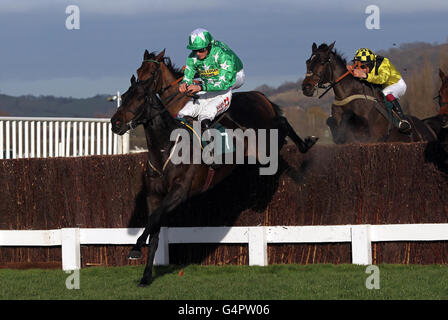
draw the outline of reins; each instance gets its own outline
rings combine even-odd
[[[355,69],[360,68],[361,64],[359,61],[355,61],[354,67],[353,70],[352,70],[349,69],[349,70],[339,77],[327,87],[325,91],[319,96],[319,100],[321,98],[330,90],[343,79],[350,74],[353,75],[353,71]],[[325,62],[330,64],[330,68],[332,75],[331,77],[333,78],[333,68],[331,64],[331,60],[330,58]]]
[[[181,82],[183,78],[183,76],[175,80],[170,83],[165,87],[161,88],[157,93],[159,94],[159,96],[163,94],[165,91]],[[178,95],[179,92],[178,91],[168,97],[161,99],[164,104],[168,104],[174,97]],[[159,67],[158,71],[159,69],[160,71],[160,61],[159,61],[152,59],[144,59],[143,62],[152,62],[156,63]],[[185,66],[183,66],[182,69],[183,72],[185,70]]]

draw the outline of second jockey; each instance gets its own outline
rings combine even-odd
[[[375,54],[370,49],[362,48],[355,52],[354,61],[359,61],[363,67],[362,69],[356,69],[352,70],[354,76],[371,83],[381,85],[383,89],[382,90],[387,102],[391,104],[398,117],[398,126],[399,130],[405,133],[409,132],[411,128],[410,122],[406,119],[399,103],[398,99],[405,94],[407,86],[401,75],[393,65],[389,59]]]

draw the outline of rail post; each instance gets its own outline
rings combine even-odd
[[[248,236],[249,266],[267,266],[267,244],[266,227],[261,226],[257,227],[248,227]]]
[[[368,265],[372,264],[372,256],[371,243],[370,226],[368,225],[355,225],[351,227],[352,258],[352,263],[360,265]]]
[[[81,264],[80,241],[80,228],[62,228],[61,231],[61,236],[62,258],[62,267],[64,271],[73,270],[77,270],[81,269]]]

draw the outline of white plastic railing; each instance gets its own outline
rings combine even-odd
[[[0,117],[0,159],[34,158],[83,156],[94,155],[108,155],[129,153],[129,133],[121,136],[112,133],[110,119],[106,118],[54,118],[32,117]]]
[[[352,247],[352,264],[370,265],[372,261],[371,242],[402,241],[448,241],[448,224],[396,224],[394,225],[345,225],[323,226],[268,226],[246,227],[206,227],[172,228],[162,227],[159,237],[159,245],[155,258],[155,265],[169,265],[169,244],[178,243],[235,243],[248,244],[249,257],[249,265],[267,266],[267,245],[271,243],[339,243],[350,242]],[[95,245],[99,244],[126,245],[134,244],[143,229],[135,228],[100,229],[94,228],[69,228],[53,230],[0,230],[0,246],[62,246],[62,270],[76,270],[81,268],[81,245]]]

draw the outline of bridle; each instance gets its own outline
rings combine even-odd
[[[157,113],[152,115],[151,119],[141,119],[145,111],[146,104],[149,103],[148,98],[148,94],[147,89],[152,87],[163,105],[170,103],[180,93],[178,90],[173,94],[163,99],[162,100],[161,96],[164,92],[181,81],[184,77],[181,77],[170,83],[166,86],[162,88],[162,83],[160,80],[162,71],[160,67],[161,62],[157,60],[153,59],[144,59],[143,62],[151,62],[156,64],[157,68],[153,71],[148,79],[144,80],[137,80],[132,86],[139,85],[144,86],[145,91],[144,102],[135,111],[131,110],[126,110],[135,116],[127,124],[131,130],[142,124],[144,124],[153,119],[160,114],[168,110],[164,108]],[[179,96],[176,100],[177,100],[185,96],[196,98],[198,97],[196,95],[190,96],[187,91]]]
[[[440,90],[438,94],[438,95],[434,97],[434,100],[438,100],[439,107],[441,108],[448,105],[448,101],[444,101],[442,100],[442,96],[440,92]],[[443,87],[443,82],[442,85]]]
[[[152,59],[144,59],[143,62],[152,62],[157,64],[157,69],[151,73],[151,78],[154,78],[153,82],[156,84],[153,86],[155,91],[159,96],[163,104],[167,104],[171,102],[179,93],[179,91],[174,92],[173,94],[163,99],[161,97],[162,94],[167,90],[173,86],[179,83],[183,78],[184,77],[181,77],[170,83],[166,86],[159,89],[157,89],[157,83],[159,82],[161,83],[160,79],[161,75],[160,61]]]
[[[306,77],[310,77],[314,76],[318,78],[318,82],[314,85],[314,89],[321,88],[326,90],[319,96],[319,100],[321,98],[340,81],[351,72],[347,72],[338,78],[339,79],[334,80],[334,75],[332,59],[332,52],[328,53],[328,58],[324,61],[320,61],[320,65],[325,65],[324,71],[321,72],[321,74],[317,74],[312,71],[307,71],[306,76]],[[322,74],[325,73],[327,65],[329,66],[330,74],[330,80],[326,81],[322,79]],[[328,82],[330,84],[326,86],[325,86]],[[313,56],[309,59],[312,60]]]
[[[354,75],[353,74],[353,70],[349,70],[336,79],[334,81],[334,74],[332,60],[332,52],[330,52],[330,53],[325,61],[320,61],[321,65],[325,65],[328,64],[330,68],[330,79],[327,81],[325,83],[323,79],[322,81],[322,75],[320,74],[316,74],[312,71],[308,71],[306,75],[307,77],[310,76],[314,76],[318,77],[319,81],[314,85],[314,88],[322,88],[326,90],[319,96],[319,100],[321,98],[331,89],[343,79],[350,74]],[[354,61],[354,65],[356,69],[357,68],[362,67],[361,63],[358,61]],[[331,83],[327,86],[325,86],[326,83]],[[324,73],[325,71],[321,72]]]
[[[321,66],[322,65],[326,65],[327,63],[330,67],[330,77],[329,81],[326,81],[322,79],[322,75],[326,70],[324,67],[324,71],[320,74],[316,74],[313,70],[309,71],[307,71],[306,76],[306,77],[310,77],[314,76],[318,78],[318,79],[317,83],[313,86],[316,88],[321,88],[326,89],[329,87],[324,85],[327,83],[330,83],[330,87],[334,82],[331,80],[334,78],[332,62],[331,61],[331,55],[328,55],[328,58],[324,61],[320,61]],[[314,55],[310,58],[311,61]]]

